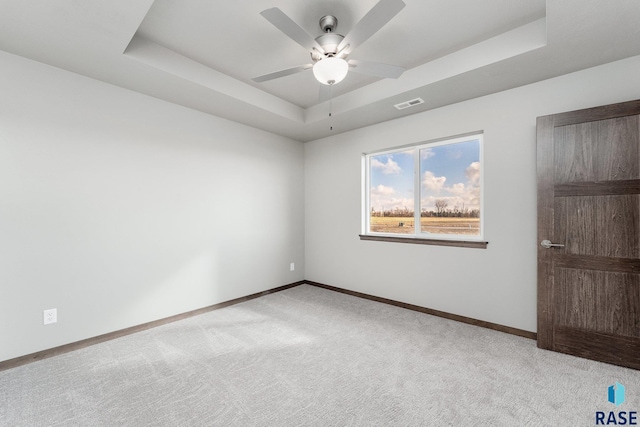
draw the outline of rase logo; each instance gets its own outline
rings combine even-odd
[[[637,425],[637,411],[608,411],[610,412],[596,411],[596,425]],[[616,406],[616,408],[625,402],[625,387],[617,382],[609,387],[608,388],[608,401]]]
[[[616,407],[621,405],[625,399],[625,388],[621,383],[616,382],[616,384],[609,387],[608,390],[608,401],[616,405]]]

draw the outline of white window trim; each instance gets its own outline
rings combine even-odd
[[[460,246],[479,247],[486,247],[487,242],[484,241],[485,232],[484,221],[485,214],[484,195],[484,135],[482,131],[477,131],[449,137],[432,140],[375,151],[362,154],[362,196],[361,201],[362,205],[361,240],[375,240],[378,236],[382,241],[387,241],[430,244],[439,244],[439,242],[446,246],[456,246],[456,242],[461,243]],[[421,231],[420,217],[421,213],[421,193],[420,150],[426,148],[430,148],[463,142],[475,139],[479,140],[480,184],[480,235],[472,235],[438,234],[425,233]],[[414,234],[387,233],[375,232],[370,231],[370,179],[370,160],[372,156],[396,153],[403,150],[407,151],[410,149],[414,151]]]

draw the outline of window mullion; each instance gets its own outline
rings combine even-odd
[[[420,171],[420,149],[421,148],[417,147],[413,149],[414,155],[414,233],[416,236],[420,235],[421,229],[421,210],[420,206],[421,202]]]
[[[363,216],[364,227],[363,233],[370,233],[370,217],[371,213],[370,192],[370,161],[369,156],[364,155],[362,159],[363,174],[362,178],[364,189],[361,199],[361,202],[364,207]]]

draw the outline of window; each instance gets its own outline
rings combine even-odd
[[[363,155],[364,182],[363,207],[363,233],[360,238],[375,240],[407,241],[413,243],[441,244],[452,246],[486,247],[486,242],[481,242],[483,238],[482,219],[482,133],[477,133],[367,154]]]

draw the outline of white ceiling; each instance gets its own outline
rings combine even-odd
[[[383,28],[354,51],[349,58],[406,66],[407,70],[399,79],[379,79],[350,72],[345,80],[332,88],[332,101],[319,102],[320,85],[309,71],[262,83],[253,83],[252,77],[310,62],[309,52],[283,34],[259,14],[263,9],[278,7],[314,37],[320,35],[319,18],[330,13],[338,18],[338,33],[345,35],[379,0],[224,0],[112,0],[108,1],[92,0],[0,0],[0,49],[174,103],[303,141],[309,140],[511,88],[631,56],[640,55],[640,2],[636,0],[481,0],[404,0],[407,6]],[[400,111],[392,105],[417,97],[424,98],[425,104]]]

